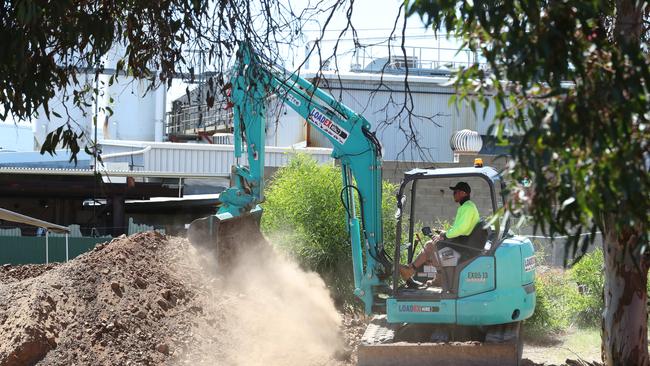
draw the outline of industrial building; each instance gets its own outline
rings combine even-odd
[[[192,219],[214,212],[219,192],[229,186],[230,169],[234,162],[232,142],[232,114],[222,99],[209,108],[203,100],[205,84],[196,86],[190,93],[168,103],[165,88],[155,88],[147,81],[119,77],[110,84],[108,75],[102,75],[93,85],[98,89],[97,102],[80,110],[61,97],[51,108],[67,108],[70,117],[47,117],[41,112],[32,123],[32,133],[27,136],[22,126],[20,145],[3,145],[0,160],[0,207],[61,225],[79,225],[79,235],[86,236],[130,234],[139,230],[155,229],[171,233],[181,233]],[[324,71],[317,80],[315,73],[303,75],[365,117],[371,122],[383,147],[384,177],[395,182],[400,181],[402,172],[411,167],[458,163],[449,145],[450,136],[457,130],[470,129],[485,135],[494,111],[473,111],[467,106],[457,107],[449,103],[454,91],[447,72],[438,65],[411,56],[405,61],[381,58],[368,60],[364,68],[353,68],[348,72]],[[270,172],[286,163],[293,153],[308,153],[321,162],[331,162],[331,145],[296,113],[274,97],[269,100],[267,119],[266,162]],[[62,151],[53,156],[42,155],[35,151],[24,151],[25,146],[32,146],[38,151],[46,135],[66,122],[83,133],[87,144],[96,146],[101,158],[80,152],[76,164],[71,163],[69,153]],[[34,228],[20,227],[22,235],[35,235]],[[413,67],[414,72],[405,77],[405,66]],[[92,78],[79,78],[92,83]],[[482,151],[492,155],[495,151]]]

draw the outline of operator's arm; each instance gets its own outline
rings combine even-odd
[[[468,201],[461,205],[458,210],[454,222],[451,228],[445,233],[445,237],[449,239],[454,238],[460,236],[469,235],[472,231],[474,227],[479,221],[479,214],[475,204],[470,201]]]

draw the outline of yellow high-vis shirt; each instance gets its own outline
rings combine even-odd
[[[452,227],[446,232],[445,237],[451,239],[460,236],[466,236],[470,234],[480,219],[480,215],[476,206],[471,200],[467,200],[459,207]]]

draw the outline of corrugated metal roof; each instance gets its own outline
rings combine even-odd
[[[420,176],[418,175],[429,177],[452,177],[475,176],[481,176],[492,181],[497,181],[501,179],[500,175],[493,167],[461,167],[459,168],[448,168],[426,169],[416,168],[404,173],[405,176]]]
[[[61,233],[69,233],[70,229],[66,227],[52,223],[32,217],[8,210],[0,208],[0,219],[7,221],[21,223],[34,226],[39,227],[45,228],[51,231]]]

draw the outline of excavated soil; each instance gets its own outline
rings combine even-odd
[[[306,273],[290,262],[266,252],[261,260],[251,253],[229,272],[227,278],[214,271],[215,266],[208,253],[199,253],[184,239],[149,232],[114,239],[67,263],[46,265],[0,266],[0,366],[29,365],[323,365],[343,366],[356,364],[355,350],[367,322],[364,317],[338,313],[334,307],[323,281],[314,273]],[[525,360],[524,366],[539,365]]]

